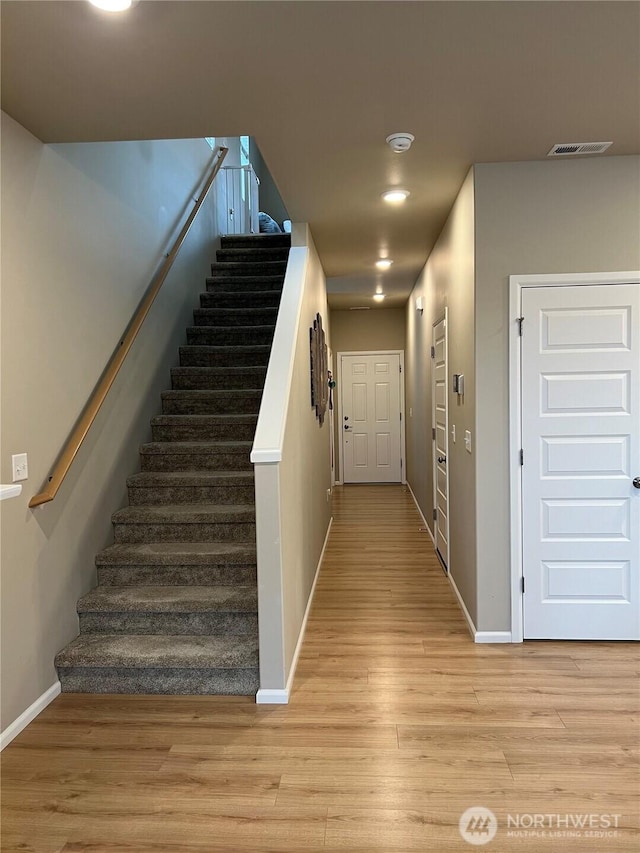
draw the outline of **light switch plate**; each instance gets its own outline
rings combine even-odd
[[[12,470],[13,482],[28,480],[28,461],[26,453],[12,455]]]
[[[471,433],[469,430],[465,430],[464,443],[465,441],[465,449],[470,453],[472,452],[471,439]]]
[[[457,442],[456,441],[456,428],[455,424],[452,424],[451,429],[451,434],[453,443]]]

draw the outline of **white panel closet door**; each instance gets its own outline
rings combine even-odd
[[[526,639],[640,639],[640,490],[632,483],[640,474],[640,284],[523,288],[522,382],[523,494],[524,635]]]

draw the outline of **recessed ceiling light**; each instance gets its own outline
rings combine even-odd
[[[378,269],[385,270],[389,269],[393,263],[393,260],[389,259],[379,259],[375,264]]]
[[[132,5],[132,0],[89,0],[90,3],[101,10],[109,12],[120,12],[128,10]]]
[[[373,295],[373,297],[374,301],[378,302],[382,302],[385,298],[385,294],[381,293],[377,293]]]
[[[398,204],[404,202],[410,194],[408,190],[395,189],[393,190],[386,191],[382,194],[382,198],[387,202],[391,204]]]

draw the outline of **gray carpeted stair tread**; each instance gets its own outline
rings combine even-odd
[[[172,390],[223,390],[227,391],[242,390],[249,390],[263,388],[266,376],[266,365],[262,366],[226,367],[204,366],[187,366],[175,367],[171,369]]]
[[[208,389],[166,390],[160,393],[162,398],[170,398],[179,397],[183,399],[191,399],[195,400],[204,398],[221,402],[231,399],[245,399],[250,398],[262,393],[263,388],[259,386],[255,388],[227,389]]]
[[[207,367],[212,366],[224,368],[246,366],[250,367],[267,365],[271,348],[270,344],[258,345],[205,345],[180,346],[179,353],[181,366]]]
[[[276,292],[281,293],[284,281],[284,273],[278,273],[274,275],[255,275],[235,276],[227,274],[220,274],[206,278],[205,283],[206,292],[219,292],[243,294],[249,291]]]
[[[130,566],[159,565],[214,565],[222,563],[235,563],[239,564],[254,563],[256,559],[255,543],[213,542],[130,543],[114,543],[97,554],[95,562],[97,566],[126,565]]]
[[[197,669],[252,668],[258,666],[258,643],[257,636],[230,637],[202,635],[153,635],[85,634],[78,637],[56,656],[55,664],[59,667],[174,668]]]
[[[207,486],[219,484],[228,486],[241,485],[253,486],[254,482],[254,472],[252,468],[250,471],[230,471],[226,470],[214,471],[198,471],[140,472],[130,476],[127,480],[127,486],[146,488],[156,488],[166,486]]]
[[[237,262],[220,262],[212,263],[211,268],[211,278],[229,276],[241,278],[283,275],[286,273],[287,260],[265,260],[250,262],[245,261]]]
[[[257,613],[257,591],[255,587],[239,586],[201,586],[197,587],[185,586],[132,586],[130,587],[97,587],[81,598],[77,606],[78,613],[99,612],[103,613],[110,612],[177,613],[214,612]]]
[[[179,389],[163,391],[161,395],[163,414],[258,414],[263,391],[261,387],[254,389],[231,390],[223,389]]]
[[[278,309],[281,297],[280,290],[250,290],[246,289],[241,292],[226,292],[218,290],[217,292],[200,292],[200,308],[219,309],[253,307]]]
[[[257,414],[228,414],[199,414],[195,415],[183,414],[162,415],[154,416],[151,420],[151,425],[165,426],[195,424],[243,424],[256,425],[257,421]]]
[[[112,516],[113,524],[198,524],[233,523],[242,524],[255,522],[255,509],[253,505],[170,504],[172,505],[151,505],[127,506],[115,512]]]
[[[234,345],[249,340],[256,344],[268,345],[272,343],[275,325],[237,326],[222,325],[214,326],[196,326],[186,327],[187,343],[191,345]]]
[[[231,263],[286,261],[288,256],[289,249],[285,247],[257,245],[250,247],[224,247],[216,251],[216,258],[218,263],[233,262]]]
[[[291,247],[291,234],[287,233],[276,233],[274,234],[227,235],[221,236],[221,248],[227,248],[242,247],[246,248],[268,246]]]
[[[278,311],[277,307],[266,307],[206,308],[194,308],[194,321],[197,326],[209,326],[218,327],[222,325],[243,328],[268,325],[275,326]]]
[[[223,453],[236,451],[237,452],[243,451],[250,452],[252,445],[252,441],[200,441],[198,442],[149,442],[141,446],[141,452],[150,455],[161,455],[165,454],[172,455],[201,453],[202,454]]]

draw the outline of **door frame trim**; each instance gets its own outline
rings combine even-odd
[[[449,459],[449,348],[448,321],[448,307],[446,305],[443,312],[432,324],[431,335],[431,346],[434,346],[434,335],[436,326],[444,321],[445,326],[445,361],[446,365],[445,384],[445,403],[446,407],[445,426],[446,435],[445,439],[446,465],[445,472],[447,492],[447,517],[446,526],[447,552],[447,562],[446,567],[437,547],[437,532],[438,522],[436,517],[433,521],[433,536],[436,553],[439,557],[446,575],[450,575],[451,550],[450,535],[450,516],[449,512],[450,502]],[[437,514],[437,484],[436,441],[432,438],[432,452],[431,456],[433,487],[433,507]],[[436,411],[434,359],[430,357],[431,375],[431,393],[432,401],[431,424],[433,429],[436,424]]]
[[[590,273],[509,275],[509,473],[510,495],[510,531],[511,643],[521,643],[524,639],[523,596],[521,584],[523,576],[522,543],[522,498],[522,467],[520,463],[520,451],[522,447],[521,372],[521,337],[518,330],[518,320],[521,316],[522,293],[525,288],[580,286],[637,283],[640,279],[640,271]],[[526,317],[523,326],[526,331]]]
[[[401,483],[406,486],[406,463],[405,430],[406,425],[405,410],[405,395],[404,378],[405,374],[404,355],[404,350],[388,350],[346,351],[336,352],[336,364],[338,379],[338,429],[340,437],[338,442],[340,483],[344,484],[343,450],[342,430],[340,430],[343,421],[342,410],[342,356],[351,356],[399,355],[399,359],[402,378],[399,382],[401,425],[400,433],[401,445],[400,449],[401,457]]]

